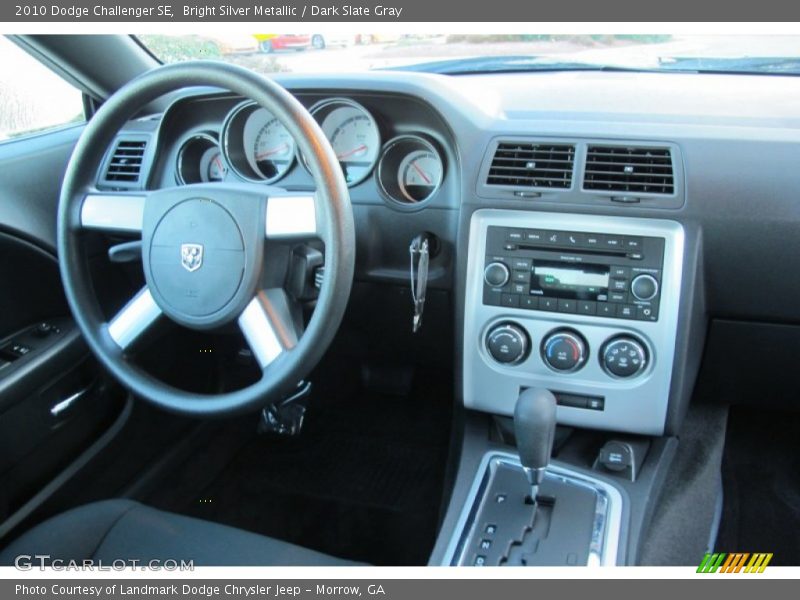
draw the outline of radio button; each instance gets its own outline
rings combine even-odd
[[[623,249],[623,238],[620,236],[609,235],[605,237],[604,246],[608,249]]]
[[[514,283],[511,287],[511,292],[515,294],[525,295],[529,295],[529,288],[528,284],[524,283]]]
[[[546,231],[544,238],[544,243],[550,244],[559,245],[563,243],[564,236],[564,232],[556,231]]]
[[[619,305],[617,311],[617,315],[619,318],[630,319],[635,319],[637,315],[637,307],[634,305],[626,305]]]
[[[621,266],[612,266],[610,269],[610,274],[612,278],[627,279],[630,277],[630,268]]]
[[[619,291],[625,292],[628,288],[628,281],[624,279],[614,279],[611,282],[610,290]]]
[[[650,300],[656,296],[658,292],[658,282],[652,275],[646,274],[641,274],[634,278],[631,283],[631,292],[638,300]]]
[[[599,248],[604,246],[604,240],[602,235],[594,234],[586,234],[585,241],[585,247],[590,248]]]
[[[594,315],[597,310],[597,303],[593,301],[578,301],[577,308],[578,314],[590,315]]]
[[[535,296],[526,296],[521,298],[520,303],[520,308],[526,309],[530,310],[537,309],[539,305],[539,297]]]
[[[507,240],[514,242],[521,242],[525,239],[524,232],[521,230],[513,229],[508,231],[507,236]]]
[[[531,259],[517,258],[512,258],[511,263],[512,269],[525,271],[530,272],[532,261],[531,263]]]
[[[618,303],[622,303],[626,302],[627,298],[627,294],[618,292],[609,292],[608,297],[608,302]]]
[[[558,312],[565,313],[575,313],[577,309],[577,304],[576,300],[570,299],[558,299]]]
[[[637,319],[641,320],[652,321],[657,321],[658,317],[658,309],[656,305],[639,305],[637,308]]]
[[[539,309],[545,311],[550,311],[554,312],[557,311],[558,303],[556,298],[546,297],[539,297]]]
[[[493,262],[486,266],[484,273],[484,279],[487,285],[494,287],[502,287],[508,283],[510,275],[508,268],[506,265],[500,262]]]
[[[643,245],[643,241],[641,237],[624,237],[624,247],[629,251],[641,251]]]
[[[616,317],[616,305],[602,302],[597,302],[597,310],[596,314],[599,316],[610,317]]]
[[[581,247],[585,246],[585,241],[586,237],[584,233],[571,232],[567,232],[564,237],[564,245],[568,246],[577,247]]]
[[[505,307],[515,308],[519,308],[519,296],[512,294],[503,293],[501,297],[501,305]]]
[[[518,283],[523,283],[528,284],[530,277],[530,271],[514,271],[512,277],[512,281]]]
[[[525,241],[532,243],[542,243],[545,237],[545,233],[540,230],[526,230],[525,235]]]

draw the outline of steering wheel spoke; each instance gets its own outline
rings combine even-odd
[[[318,227],[317,200],[314,192],[298,193],[288,192],[284,193],[272,194],[268,197],[266,209],[266,239],[279,240],[307,239],[319,237]]]
[[[297,343],[300,336],[292,316],[291,301],[285,291],[280,288],[270,288],[258,292],[248,304],[238,319],[238,323],[250,347],[257,362],[261,368],[265,369],[283,353],[292,349]]]
[[[144,287],[132,300],[125,305],[109,323],[108,328],[109,334],[123,350],[127,348],[158,320],[163,313],[153,298],[148,287]]]
[[[132,193],[108,192],[93,191],[84,195],[80,211],[80,225],[82,229],[114,232],[141,233],[142,229],[145,204],[148,193],[143,191]]]

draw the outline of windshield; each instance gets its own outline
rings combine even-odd
[[[379,69],[409,70],[452,74],[582,69],[781,74],[800,74],[800,36],[780,35],[494,35],[415,35],[347,33],[313,34],[248,34],[211,36],[189,35],[143,35],[138,38],[162,63],[200,58],[221,60],[242,65],[261,72],[334,72]]]

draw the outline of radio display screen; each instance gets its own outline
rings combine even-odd
[[[608,294],[610,271],[608,266],[600,265],[575,264],[560,262],[534,261],[531,281],[531,294],[552,297],[585,300],[597,300],[599,296]]]

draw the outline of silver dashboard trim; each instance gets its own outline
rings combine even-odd
[[[684,229],[679,223],[667,220],[491,209],[480,209],[473,214],[470,227],[463,337],[463,398],[465,407],[494,414],[511,415],[521,387],[542,387],[559,392],[605,398],[604,411],[559,406],[557,416],[559,424],[653,435],[663,434],[667,412],[677,333],[684,248]],[[486,234],[489,226],[561,230],[658,237],[665,239],[665,256],[661,279],[661,301],[658,321],[651,322],[483,305],[483,269],[486,253]],[[516,366],[507,366],[495,363],[485,350],[484,339],[487,331],[496,324],[511,321],[525,328],[534,347],[552,330],[566,327],[578,331],[588,343],[588,359],[581,370],[573,373],[556,373],[546,366],[536,352]],[[597,354],[607,340],[623,334],[633,335],[644,343],[650,360],[643,373],[633,379],[613,379],[604,372]]]
[[[617,566],[619,558],[619,547],[623,518],[623,496],[616,487],[604,481],[555,464],[550,464],[547,468],[545,476],[589,488],[596,493],[597,498],[587,566]],[[465,552],[462,544],[473,534],[474,518],[492,474],[492,462],[508,464],[522,469],[518,456],[511,453],[499,451],[488,451],[481,461],[464,505],[456,523],[455,529],[444,555],[442,566],[455,566],[461,561]]]

